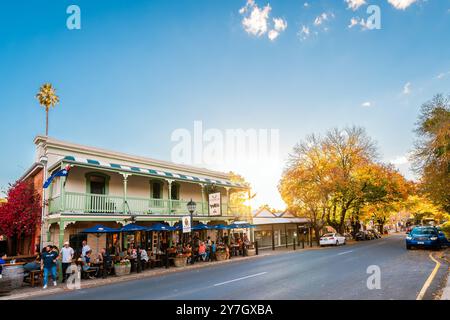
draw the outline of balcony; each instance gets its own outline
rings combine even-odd
[[[106,214],[115,214],[122,215],[126,214],[145,215],[177,215],[181,216],[189,214],[187,210],[187,201],[179,200],[159,199],[128,197],[126,199],[122,196],[116,196],[80,193],[66,192],[61,196],[54,197],[49,200],[49,211],[51,215],[59,212],[91,215]],[[226,203],[222,205],[222,215],[227,217],[244,216],[250,214],[250,208],[245,206],[230,206]],[[208,216],[208,204],[203,202],[197,202],[197,209],[194,215],[199,216]]]

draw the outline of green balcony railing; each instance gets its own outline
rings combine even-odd
[[[116,196],[67,192],[60,196],[55,197],[49,200],[49,207],[50,213],[66,212],[82,214],[87,214],[91,213],[96,214],[104,213],[111,214],[142,214],[177,215],[188,215],[187,206],[188,201],[182,200],[155,199],[147,198],[127,197],[126,199],[122,196]],[[251,210],[247,207],[230,207],[226,204],[222,204],[222,216],[240,216],[248,214]],[[208,216],[208,203],[197,202],[197,209],[194,214],[197,216]]]

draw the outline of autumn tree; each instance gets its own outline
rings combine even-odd
[[[251,214],[249,204],[248,206],[249,194],[247,191],[236,190],[230,193],[229,206],[233,207],[244,208],[244,212],[242,212],[242,218],[250,219]],[[245,178],[240,175],[233,172],[229,172],[231,183],[237,183],[245,185],[250,188],[249,183],[245,179]]]
[[[436,95],[432,100],[426,103],[421,107],[421,111],[417,125],[416,131],[418,138],[415,144],[415,150],[413,154],[414,168],[421,178],[420,190],[437,205],[442,207],[448,213],[450,213],[450,118],[450,96]]]
[[[0,233],[5,235],[14,239],[20,239],[21,237],[33,235],[36,228],[40,221],[41,209],[41,203],[40,196],[33,187],[33,186],[30,182],[18,181],[9,187],[7,194],[7,202],[0,206]]]
[[[279,190],[283,199],[291,210],[309,219],[318,239],[320,230],[326,225],[333,227],[337,232],[343,233],[347,222],[351,221],[353,226],[357,226],[360,216],[367,215],[368,206],[372,207],[371,215],[382,227],[387,220],[390,212],[396,208],[392,206],[408,195],[407,182],[394,168],[378,163],[375,144],[366,134],[362,128],[353,127],[342,130],[334,129],[330,131],[323,137],[311,135],[294,147],[279,185]]]
[[[320,236],[320,232],[326,224],[326,218],[328,211],[331,194],[331,182],[329,178],[329,162],[323,149],[323,145],[319,136],[312,135],[307,137],[305,141],[300,143],[295,146],[278,187],[282,198],[288,206],[289,210],[296,215],[307,218],[315,234],[315,238],[318,243]]]

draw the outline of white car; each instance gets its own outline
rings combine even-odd
[[[328,234],[324,234],[320,239],[320,246],[331,245],[336,245],[334,246],[343,245],[346,243],[346,238],[338,233],[326,233]]]

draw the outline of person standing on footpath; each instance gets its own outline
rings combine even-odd
[[[66,272],[68,267],[71,265],[74,254],[74,250],[70,247],[69,242],[65,242],[63,247],[61,250],[62,270],[63,279],[62,280],[63,284],[65,282],[67,278],[67,274]]]
[[[57,275],[57,264],[56,264],[58,256],[58,253],[54,251],[52,246],[51,245],[47,245],[46,250],[42,255],[41,260],[41,270],[43,270],[43,277],[44,275],[43,284],[43,289],[47,289],[48,277],[50,273],[55,287],[57,285],[56,279]]]

